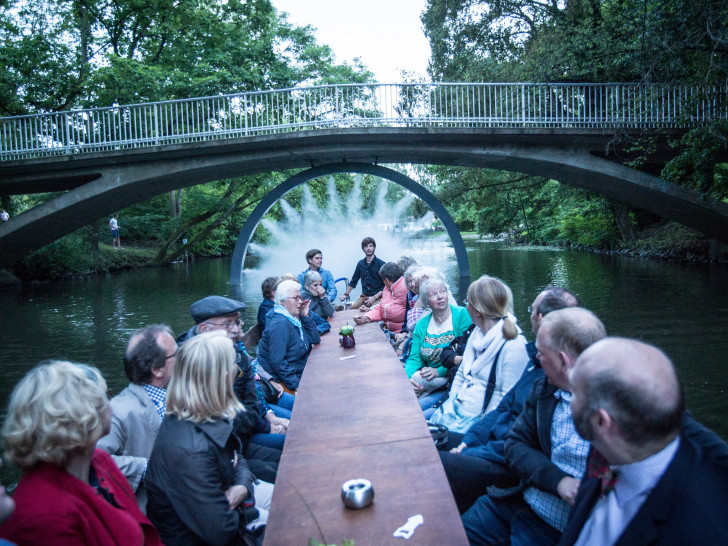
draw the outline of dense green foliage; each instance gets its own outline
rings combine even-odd
[[[437,81],[594,82],[649,82],[724,85],[728,82],[728,2],[708,0],[530,0],[429,0],[422,20],[432,48],[430,75]],[[659,220],[641,211],[634,211],[604,198],[533,177],[483,170],[434,168],[440,179],[440,196],[456,208],[456,217],[462,226],[476,228],[481,232],[513,232],[529,241],[573,244],[610,249],[633,245],[638,231]],[[677,156],[667,164],[662,174],[665,178],[696,190],[708,199],[724,200],[728,195],[728,171],[717,159],[727,151],[728,126],[718,122],[691,131],[675,144]],[[646,138],[631,143],[632,166],[641,166],[640,156],[652,152],[652,143]]]
[[[294,26],[276,12],[269,0],[149,0],[90,1],[86,0],[13,0],[0,5],[0,60],[6,70],[0,82],[0,115],[13,115],[193,97],[311,84],[369,82],[373,75],[360,64],[336,64],[330,47],[316,43],[312,28]],[[123,244],[157,246],[152,263],[164,263],[182,254],[219,255],[231,252],[245,218],[271,185],[282,180],[279,174],[224,180],[159,196],[120,212],[120,222]],[[88,270],[88,261],[98,256],[98,242],[110,239],[106,218],[87,227],[83,236],[75,234],[26,259],[26,272],[36,271],[39,277],[59,273],[42,265],[46,262],[67,262],[67,271],[80,272]],[[14,215],[56,196],[55,195],[0,196],[0,205]]]

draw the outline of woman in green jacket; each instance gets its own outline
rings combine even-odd
[[[473,323],[466,308],[448,304],[449,289],[444,280],[436,277],[430,277],[420,285],[420,297],[425,298],[425,302],[431,313],[423,316],[418,322],[414,330],[410,355],[405,364],[405,370],[423,407],[429,407],[433,402],[428,394],[443,388],[448,380],[448,371],[440,362],[441,351],[450,345],[454,338],[462,334]]]

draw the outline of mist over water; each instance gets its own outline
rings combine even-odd
[[[327,190],[328,196],[326,205],[322,207],[317,204],[308,185],[304,185],[301,211],[297,210],[284,199],[279,202],[285,215],[280,221],[262,220],[260,225],[272,235],[271,240],[265,245],[249,244],[249,253],[259,258],[255,267],[244,270],[244,284],[249,287],[259,285],[265,277],[290,273],[297,274],[308,267],[304,256],[309,249],[316,248],[322,251],[324,268],[331,271],[335,279],[343,277],[351,278],[358,260],[362,259],[361,240],[368,236],[376,240],[376,256],[385,261],[396,261],[403,255],[412,256],[419,263],[438,267],[444,272],[457,267],[454,251],[446,233],[433,234],[432,227],[435,217],[431,211],[418,220],[407,216],[407,211],[415,196],[409,192],[397,202],[391,203],[386,199],[389,184],[385,179],[380,182],[373,208],[363,201],[361,177],[357,174],[351,192],[342,199],[338,194],[333,177],[328,178]],[[341,281],[336,284],[340,295],[345,290],[345,283]],[[360,292],[361,283],[351,294],[355,298]]]

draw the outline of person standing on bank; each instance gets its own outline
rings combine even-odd
[[[8,212],[4,209],[2,209],[2,210],[0,213],[0,221],[5,222],[7,222],[8,221],[10,217]]]
[[[113,247],[121,249],[120,240],[119,228],[118,223],[118,214],[114,214],[112,218],[109,221],[109,226],[111,230],[113,241]]]
[[[374,239],[370,237],[365,237],[360,244],[365,254],[365,258],[361,260],[357,263],[355,271],[349,284],[344,294],[340,300],[345,302],[361,278],[362,284],[362,294],[351,306],[352,310],[361,308],[363,312],[367,311],[378,302],[381,297],[384,286],[384,282],[379,275],[379,271],[385,262],[375,256],[376,243]]]
[[[309,272],[317,272],[321,277],[322,287],[324,288],[326,296],[330,302],[336,301],[337,291],[332,273],[322,267],[322,252],[318,249],[311,249],[306,253],[306,257],[309,267],[297,275],[297,279],[300,283],[302,288],[306,288],[305,279],[305,275]]]

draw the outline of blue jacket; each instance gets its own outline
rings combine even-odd
[[[257,359],[259,364],[276,380],[284,384],[288,389],[293,390],[297,389],[312,345],[320,342],[319,332],[313,319],[309,316],[301,317],[305,341],[301,339],[298,328],[287,318],[282,314],[272,311],[267,314],[267,320],[258,349]]]
[[[261,303],[258,310],[257,318],[257,322],[260,326],[262,332],[266,325],[266,317],[269,312],[273,309],[274,305],[274,301],[270,299],[265,298]]]
[[[337,291],[334,278],[331,272],[321,267],[318,271],[322,279],[322,286],[326,291],[326,295],[330,302],[332,302],[336,299]],[[304,276],[311,268],[307,268],[297,275],[297,279],[301,285],[301,288],[305,288],[304,283]]]

